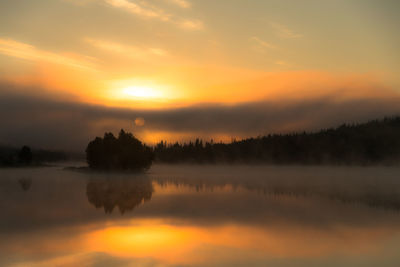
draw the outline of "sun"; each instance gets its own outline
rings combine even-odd
[[[163,83],[159,83],[155,81],[136,78],[132,79],[114,80],[107,81],[107,88],[106,95],[108,102],[112,105],[131,108],[133,104],[137,107],[150,108],[163,107],[171,104],[177,98],[177,94],[173,86]]]
[[[123,93],[128,96],[140,99],[155,99],[163,97],[161,92],[156,90],[153,88],[145,86],[130,86],[128,87],[123,88]]]

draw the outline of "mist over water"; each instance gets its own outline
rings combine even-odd
[[[256,166],[222,165],[155,165],[146,174],[84,172],[65,170],[63,166],[48,168],[18,169],[0,169],[0,266],[278,266],[396,266],[400,259],[398,252],[400,245],[400,192],[399,167]]]

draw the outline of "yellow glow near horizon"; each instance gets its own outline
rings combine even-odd
[[[154,89],[150,87],[142,86],[128,86],[130,87],[123,88],[123,93],[128,96],[135,97],[133,98],[149,99],[162,98],[163,96],[163,94],[161,92]]]
[[[138,77],[133,78],[109,80],[104,83],[106,87],[104,101],[108,101],[108,104],[112,106],[126,107],[145,108],[159,108],[174,104],[179,97],[175,87],[170,85],[170,83],[162,80],[143,79]]]

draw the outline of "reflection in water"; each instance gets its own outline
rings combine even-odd
[[[27,178],[22,178],[18,180],[18,181],[20,185],[23,190],[23,191],[27,191],[31,188],[32,182],[32,180]]]
[[[322,173],[314,169],[315,173],[310,173],[305,178],[303,173],[293,173],[293,175],[281,177],[263,177],[263,175],[254,176],[254,173],[243,173],[239,172],[239,177],[230,174],[222,173],[219,175],[185,175],[163,176],[163,175],[152,177],[162,189],[171,186],[177,187],[182,186],[194,189],[197,192],[210,192],[228,187],[234,191],[243,190],[276,197],[285,196],[299,198],[316,198],[340,202],[347,204],[360,204],[380,209],[396,210],[400,210],[400,190],[399,181],[387,180],[379,171],[373,170],[366,176],[361,168],[358,173],[351,173],[355,170],[346,171],[346,169],[342,168],[342,173],[338,172],[339,176],[328,177],[327,173]],[[360,177],[360,173],[363,173],[366,177]],[[247,179],[242,179],[243,174]],[[367,167],[364,172],[368,172]]]
[[[337,201],[348,204],[361,204],[376,208],[394,210],[400,210],[400,188],[396,187],[389,190],[383,191],[375,187],[361,185],[356,189],[349,190],[342,187],[315,187],[306,183],[301,185],[286,185],[277,183],[273,183],[266,185],[249,185],[245,183],[229,183],[228,181],[222,182],[209,181],[206,183],[192,179],[182,178],[177,177],[175,178],[156,178],[154,179],[161,188],[167,188],[170,186],[182,186],[192,188],[197,192],[211,192],[227,188],[234,191],[245,190],[256,193],[266,195],[278,197],[280,196],[312,198],[317,198],[328,199],[333,201]]]
[[[25,170],[0,170],[0,207],[2,211],[0,223],[0,266],[247,266],[307,267],[312,266],[398,266],[400,241],[400,214],[392,211],[398,209],[400,185],[398,168],[267,167],[211,166],[162,166],[156,165],[145,175],[109,174],[64,171],[56,168]],[[15,184],[26,185],[35,183],[27,195]],[[33,182],[20,182],[22,176]],[[104,209],[105,214],[94,207]]]
[[[86,186],[86,192],[89,202],[97,208],[104,208],[105,213],[112,213],[115,207],[117,207],[122,215],[127,211],[131,211],[137,206],[151,199],[153,191],[151,180],[146,177],[137,177],[125,178],[113,177],[115,178],[103,179],[91,179]]]

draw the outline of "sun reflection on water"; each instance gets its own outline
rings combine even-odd
[[[204,166],[198,167],[189,166],[190,175],[182,175],[182,166],[179,170],[156,167],[146,174],[85,174],[52,170],[29,170],[36,175],[24,180],[21,179],[22,170],[13,176],[3,172],[5,178],[0,180],[0,188],[6,188],[0,196],[4,219],[0,223],[0,266],[96,266],[100,264],[112,266],[231,266],[238,263],[242,266],[310,266],[318,260],[321,267],[335,259],[341,259],[341,266],[352,266],[352,262],[362,262],[365,258],[375,264],[387,258],[390,263],[398,262],[399,258],[396,249],[400,243],[399,214],[380,208],[372,207],[363,202],[364,189],[359,186],[350,190],[351,178],[345,177],[343,186],[327,191],[311,177],[306,178],[310,185],[303,182],[301,187],[296,187],[292,172],[285,168],[278,179],[263,177],[259,179],[248,172],[244,181],[223,169],[211,169],[210,176],[196,175],[199,168],[206,170]],[[375,187],[375,198],[386,200],[388,189]],[[348,202],[343,202],[327,194],[340,193],[344,187]],[[391,174],[379,171],[379,179],[386,179],[391,188],[394,181]],[[372,182],[363,170],[360,176],[364,183]],[[290,178],[291,184],[285,184],[286,175]],[[311,168],[312,173],[319,171],[315,168]],[[307,193],[312,187],[314,194]],[[370,169],[368,175],[377,171]],[[320,179],[321,172],[315,174]],[[279,171],[273,167],[274,174]],[[270,169],[262,168],[266,173]],[[350,170],[342,169],[346,174]]]

